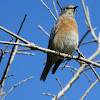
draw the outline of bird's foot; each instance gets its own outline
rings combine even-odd
[[[55,54],[60,55],[60,53],[57,49],[55,53]]]

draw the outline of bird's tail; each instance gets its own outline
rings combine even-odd
[[[42,81],[44,82],[52,66],[51,64],[47,63],[45,67],[41,76],[40,80],[44,80]]]
[[[54,74],[59,66],[63,60],[63,59],[59,60],[55,63],[55,64],[52,71],[52,74]]]

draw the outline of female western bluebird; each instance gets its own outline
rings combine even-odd
[[[61,13],[57,21],[54,25],[52,29],[49,41],[48,49],[54,50],[64,53],[68,54],[73,55],[76,50],[78,46],[78,40],[79,38],[78,33],[78,29],[77,24],[75,20],[75,18],[76,8],[79,6],[68,5],[66,6],[63,8],[62,7]],[[52,71],[52,74],[54,74],[58,67],[64,59],[65,58],[49,53],[47,53],[47,62],[42,74],[40,80],[46,81],[45,80],[46,78],[48,73],[50,70],[53,64],[55,64]]]

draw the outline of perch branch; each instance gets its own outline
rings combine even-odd
[[[67,54],[61,53],[58,54],[57,51],[52,50],[40,47],[32,43],[28,44],[16,43],[12,42],[5,42],[3,41],[2,43],[8,44],[9,43],[9,44],[23,46],[28,47],[34,50],[37,50],[42,51],[48,53],[46,52],[52,53],[59,56],[66,58],[68,58],[82,61],[88,64],[94,65],[100,67],[100,64],[97,63],[82,57],[72,56]],[[1,43],[1,40],[0,42]]]

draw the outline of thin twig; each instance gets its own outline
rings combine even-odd
[[[61,69],[62,71],[71,59],[67,59],[67,61],[63,67]]]
[[[28,78],[24,80],[23,80],[17,84],[14,85],[4,96],[1,100],[4,100],[7,95],[12,91],[13,91],[13,89],[17,87],[19,85],[33,78],[34,77],[30,77]]]
[[[42,27],[43,26],[38,25],[38,28],[42,30],[49,38],[50,36],[48,33],[48,32],[45,31]]]
[[[55,97],[56,96],[49,93],[43,93],[41,94],[51,96]]]
[[[11,75],[7,75],[9,76],[5,77],[7,80],[8,77],[15,76],[13,74]]]
[[[31,51],[30,47],[29,49],[19,49],[16,51]]]
[[[90,84],[92,84],[92,83],[88,75],[83,71],[83,72],[86,76],[88,79]]]
[[[89,41],[81,44],[78,46],[81,46],[85,44],[96,42],[98,41],[96,40],[91,40],[93,41]]]
[[[91,34],[96,41],[97,39],[97,38],[92,28],[92,26],[90,20],[89,14],[89,10],[87,9],[86,8],[84,1],[85,0],[81,0],[82,2],[83,7],[87,21],[88,22],[88,26],[91,32]],[[87,6],[87,8],[88,8],[88,7]]]
[[[0,64],[1,62],[1,61],[3,57],[3,55],[4,55],[7,48],[8,48],[9,44],[7,44],[4,50],[2,50],[0,58]],[[10,41],[11,42],[14,38],[13,36]]]
[[[90,66],[89,68],[86,68],[82,71],[86,71],[91,69]],[[93,66],[93,68],[98,68],[95,66]]]
[[[80,45],[83,45],[81,44],[84,39],[90,31],[91,30],[88,30],[79,42],[78,48]],[[92,29],[94,30],[98,29],[96,28]]]
[[[19,30],[17,34],[18,36],[20,32],[25,21],[27,16],[27,15],[26,13],[22,22]]]
[[[89,65],[92,70],[100,82],[100,78],[92,66],[93,65]]]
[[[88,27],[88,24],[86,20],[84,22]]]
[[[77,50],[76,50],[78,53],[79,57],[87,58],[80,52],[80,51],[77,47]]]
[[[76,71],[79,70],[75,68],[70,66],[66,66],[66,68],[69,68],[74,70]],[[85,76],[86,74],[86,76],[88,79],[91,85],[91,81],[88,75],[83,71],[82,71]]]
[[[54,0],[52,0],[54,7],[56,14],[58,20],[59,17],[58,13]]]
[[[98,51],[100,54],[100,33],[99,31],[98,43]]]
[[[58,78],[56,76],[56,79],[58,82],[61,88],[62,91],[63,88]]]
[[[57,4],[58,4],[61,10],[62,10],[62,8],[58,0],[57,0]]]
[[[49,8],[43,1],[44,0],[40,0],[42,3],[47,9],[55,19],[56,21],[57,19],[50,9]]]
[[[1,96],[7,93],[8,92],[2,92],[2,94],[0,94],[0,96]]]
[[[16,54],[30,55],[33,56],[36,54],[32,53],[24,52],[20,52],[17,50]],[[11,53],[11,50],[7,51],[3,52],[5,53]],[[2,53],[1,51],[0,53]],[[24,49],[23,48],[23,50],[24,50]]]
[[[89,29],[82,38],[79,43],[78,48],[82,42],[87,35],[90,31]]]
[[[35,54],[34,53],[22,52],[15,52],[18,54],[29,55],[34,56]]]
[[[80,100],[84,100],[87,95],[90,91],[99,81],[100,80],[96,80],[88,89],[85,93]]]
[[[100,60],[97,60],[99,61],[95,61],[98,63],[100,63]]]
[[[72,69],[70,68],[71,73],[72,71],[72,73],[74,77],[74,73]]]
[[[18,49],[17,52],[22,51],[33,51],[30,49]],[[7,51],[3,52],[5,53],[11,53],[11,50]],[[1,51],[0,53],[2,53]]]
[[[7,65],[1,80],[0,83],[1,87],[0,94],[2,94],[3,89],[7,75],[11,65],[13,61],[15,55],[17,51],[18,45],[14,45],[12,49],[11,54],[8,61]],[[27,14],[26,14],[22,23],[21,24],[19,31],[18,30],[17,37],[19,34],[21,29],[26,18]],[[15,42],[18,43],[19,43],[20,40],[16,38]],[[1,95],[0,97],[1,99]]]

